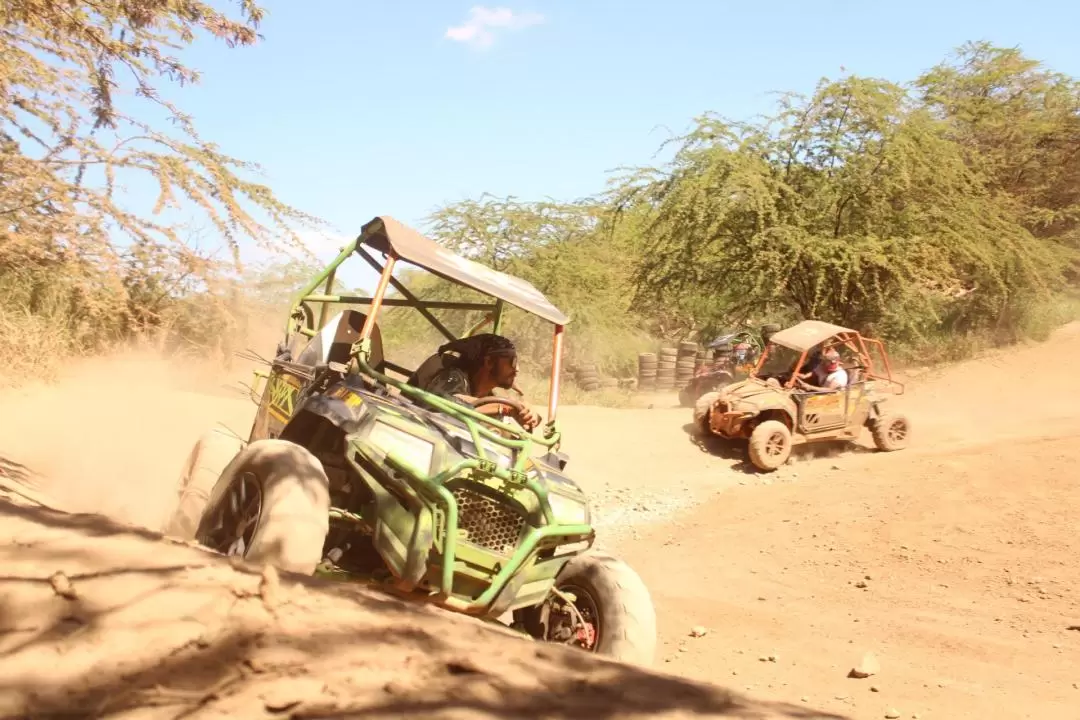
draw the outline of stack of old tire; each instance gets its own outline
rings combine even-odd
[[[595,363],[583,363],[577,367],[576,374],[576,380],[580,388],[590,392],[600,389],[601,385],[601,381],[598,368]]]
[[[657,357],[655,353],[645,352],[638,355],[638,389],[642,391],[652,391],[656,389],[657,375]]]
[[[694,372],[696,373],[703,368],[708,367],[712,361],[711,354],[712,356],[712,351],[706,348],[702,348],[697,351]]]
[[[658,366],[656,380],[656,390],[670,390],[675,388],[677,364],[677,356],[678,352],[676,348],[666,348],[660,348],[658,355]]]
[[[696,342],[688,341],[679,342],[676,364],[675,385],[680,388],[684,387],[693,378],[698,352],[698,346]]]

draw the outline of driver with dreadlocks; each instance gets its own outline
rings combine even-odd
[[[432,393],[471,404],[480,398],[491,396],[495,388],[512,389],[517,373],[517,350],[509,339],[492,333],[486,333],[454,340],[439,347],[438,353],[417,370],[410,382]],[[520,411],[509,405],[491,403],[475,408],[486,415],[501,411],[513,415],[526,431],[532,431],[540,422],[540,416],[523,404]]]

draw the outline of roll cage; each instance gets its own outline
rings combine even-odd
[[[810,364],[810,360],[831,348],[836,348],[840,354],[845,368],[859,370],[863,380],[874,379],[888,384],[897,390],[897,394],[904,394],[904,385],[893,377],[890,361],[882,340],[863,337],[858,331],[817,321],[804,321],[772,336],[750,377],[761,380],[771,377],[784,378],[780,384],[789,390],[795,386],[798,375]],[[769,361],[780,355],[777,348],[785,349],[788,355],[797,358],[793,366],[785,363],[789,369],[781,372],[765,371]],[[875,363],[875,354],[879,361]]]
[[[501,333],[505,305],[509,303],[554,325],[546,428],[543,438],[534,437],[531,433],[499,423],[499,431],[517,435],[518,441],[502,439],[502,444],[515,446],[533,440],[549,447],[558,445],[559,433],[555,424],[558,402],[564,332],[570,318],[549,302],[541,292],[526,281],[492,269],[456,254],[389,216],[378,216],[364,225],[359,235],[342,249],[336,258],[305,286],[292,306],[286,326],[286,345],[298,335],[313,339],[326,326],[330,304],[368,306],[359,335],[350,350],[350,367],[377,383],[395,388],[404,396],[456,417],[474,429],[475,420],[491,426],[496,421],[465,406],[429,392],[377,370],[372,363],[372,337],[382,307],[412,307],[449,341],[459,337],[434,315],[433,310],[485,311],[486,315],[463,336],[473,335],[490,324],[494,333]],[[392,275],[399,262],[406,262],[448,281],[471,289],[492,298],[492,302],[459,302],[422,300]],[[355,253],[380,274],[372,296],[337,294],[332,292],[338,269]],[[407,377],[414,371],[381,358],[377,365]],[[498,435],[480,426],[479,433],[493,440],[499,440]],[[385,297],[391,286],[400,294],[401,298]],[[313,305],[320,305],[317,319]]]

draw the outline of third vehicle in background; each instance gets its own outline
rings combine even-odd
[[[763,349],[773,334],[782,330],[779,325],[767,324],[762,326],[760,338],[750,331],[740,331],[726,334],[716,338],[705,347],[713,353],[713,360],[711,364],[703,366],[696,371],[694,376],[679,392],[680,404],[685,407],[694,406],[698,399],[705,394],[714,392],[730,384],[747,378],[755,367]]]

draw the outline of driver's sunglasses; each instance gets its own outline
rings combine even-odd
[[[504,360],[508,362],[512,368],[516,370],[518,367],[518,356],[514,353],[500,353],[495,356],[497,359]]]

